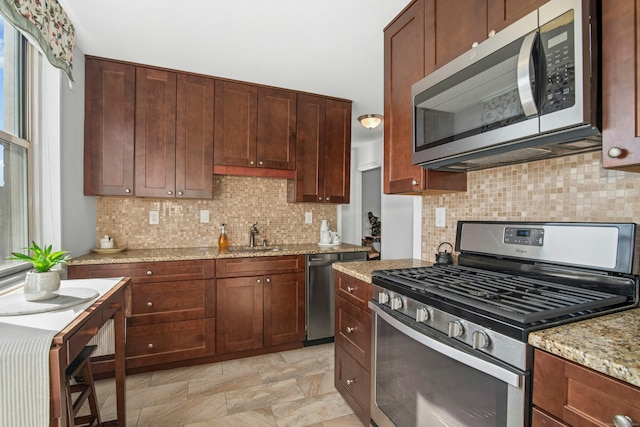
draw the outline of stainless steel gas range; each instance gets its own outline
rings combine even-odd
[[[569,223],[460,221],[457,225],[456,246],[459,264],[376,271],[372,274],[372,300],[368,303],[373,312],[372,421],[379,426],[501,426],[530,426],[532,348],[527,343],[528,334],[533,331],[637,306],[639,301],[638,256],[635,223]]]

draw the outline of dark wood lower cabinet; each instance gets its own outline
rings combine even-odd
[[[367,305],[371,295],[371,284],[357,279],[346,274],[335,271],[335,386],[364,425],[369,425],[370,420],[371,376],[371,326],[372,318],[370,310]]]
[[[576,426],[602,427],[614,425],[613,418],[616,414],[629,417],[636,426],[640,421],[640,388],[600,373],[540,350],[536,350],[534,357],[533,392],[533,427],[550,426]]]

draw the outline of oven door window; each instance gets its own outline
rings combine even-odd
[[[397,427],[414,426],[448,427],[471,426],[475,427],[520,426],[526,425],[525,376],[519,376],[521,384],[518,388],[479,369],[468,366],[421,343],[392,326],[380,317],[376,316],[375,378],[374,403]]]

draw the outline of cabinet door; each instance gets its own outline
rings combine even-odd
[[[305,337],[305,273],[291,273],[289,274],[267,275],[264,279],[264,346],[270,346],[304,341]]]
[[[141,67],[136,68],[136,103],[135,166],[135,196],[150,197],[174,197],[175,192],[176,108],[176,73]]]
[[[257,162],[257,166],[266,168],[294,170],[296,162],[296,92],[266,88],[259,88],[258,93]]]
[[[215,94],[215,125],[214,164],[219,165],[249,167],[256,167],[257,119],[257,86],[223,81],[216,81]]]
[[[176,196],[187,198],[213,198],[213,158],[214,136],[214,79],[183,74],[179,74],[177,84],[177,110],[175,166],[176,172]]]
[[[216,346],[218,354],[263,348],[263,276],[257,277],[245,277],[217,280]]]
[[[487,0],[487,6],[488,28],[489,32],[498,32],[519,19],[534,11],[549,0]]]
[[[602,2],[602,102],[603,128],[602,132],[603,146],[602,164],[606,168],[617,169],[636,172],[640,172],[640,100],[640,54],[637,48],[640,44],[640,32],[636,31],[640,23],[640,0],[631,0],[627,1]]]
[[[132,196],[134,188],[134,122],[135,100],[135,66],[90,58],[86,58],[85,128],[84,177],[84,195],[105,195]]]
[[[438,68],[456,58],[465,52],[471,49],[474,42],[480,43],[488,37],[487,22],[487,7],[486,0],[458,0],[454,1],[446,0],[427,1],[427,5],[434,4],[433,16],[435,16],[435,58],[434,69]],[[427,18],[431,13],[427,8]]]
[[[325,109],[325,131],[323,180],[324,194],[324,201],[332,203],[349,203],[350,189],[350,163],[351,141],[351,103],[329,99],[327,99]]]
[[[315,202],[322,201],[324,192],[323,179],[324,162],[323,149],[325,137],[325,111],[326,99],[321,97],[308,95],[298,95],[297,104],[297,160],[294,197],[290,197],[290,201],[305,202]]]

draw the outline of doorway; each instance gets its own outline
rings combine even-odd
[[[362,204],[361,215],[363,244],[371,244],[374,250],[379,254],[381,250],[380,233],[380,227],[376,227],[371,223],[379,220],[382,224],[381,210],[382,180],[381,167],[379,167],[362,171]],[[378,254],[375,258],[379,258]]]

